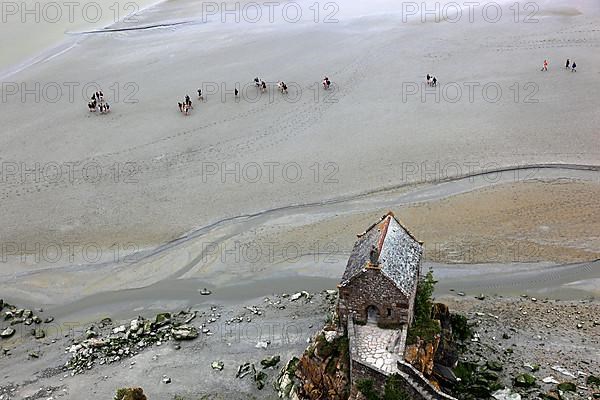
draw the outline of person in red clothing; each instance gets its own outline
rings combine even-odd
[[[548,69],[548,62],[545,58],[541,71],[547,71]]]

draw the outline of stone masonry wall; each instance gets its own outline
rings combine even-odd
[[[365,323],[367,320],[367,307],[372,306],[377,308],[379,312],[379,322],[385,324],[407,324],[411,321],[412,304],[409,300],[396,285],[377,268],[367,268],[367,270],[353,279],[345,286],[339,288],[338,314],[340,318],[340,322],[344,327],[347,323],[348,315],[355,311],[356,315],[355,320],[359,323]]]

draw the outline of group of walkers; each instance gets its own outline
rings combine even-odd
[[[427,84],[430,86],[435,87],[437,84],[437,78],[434,76],[428,73],[426,77]]]
[[[110,107],[109,103],[104,101],[103,94],[100,89],[91,96],[91,100],[88,104],[88,108],[90,112],[94,112],[98,111],[103,114],[110,112]]]
[[[566,62],[565,67],[568,71],[569,68],[571,68],[571,72],[576,72],[576,68],[577,66],[574,60],[573,62],[572,60],[572,64],[570,59],[567,59]]]
[[[267,88],[266,82],[263,80],[261,80],[257,77],[255,77],[254,80],[255,86],[260,89],[262,93],[266,92]]]
[[[189,95],[186,95],[184,101],[182,102],[178,102],[179,110],[186,115],[188,115],[190,109],[193,109],[192,103],[191,99]],[[200,89],[199,92],[201,93]]]
[[[186,95],[184,102],[178,102],[178,107],[181,113],[188,115],[191,109],[193,109],[192,102],[189,95]],[[255,77],[253,81],[255,86],[263,93],[267,91],[267,83],[263,80],[259,79],[259,77]],[[283,94],[288,94],[288,87],[286,83],[280,80],[277,84],[279,91]],[[332,83],[329,78],[325,76],[322,82],[324,89],[327,90],[330,88]],[[204,101],[204,97],[202,89],[198,88],[197,91],[199,101]],[[234,96],[238,99],[240,93],[236,86],[234,89]]]
[[[577,66],[575,61],[571,61],[570,59],[567,59],[565,65],[565,69],[568,70],[569,70],[570,68],[571,72],[576,72],[576,70]],[[549,64],[547,59],[545,59],[542,66],[541,71],[548,71],[548,66]]]

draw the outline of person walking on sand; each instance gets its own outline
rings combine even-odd
[[[570,66],[570,59],[567,59],[566,61],[565,68],[568,70]]]
[[[235,88],[234,91],[234,96],[237,98],[239,94],[239,92],[237,88]]]
[[[572,67],[571,71],[573,72],[576,72],[576,64],[573,60]]]
[[[261,81],[261,91],[264,93],[265,92],[267,88],[266,83],[265,81]]]
[[[437,84],[437,79],[438,78],[434,77],[432,79],[432,86],[436,86]]]
[[[260,86],[260,81],[258,77],[256,77],[254,78],[255,86],[258,87]]]
[[[545,59],[543,63],[543,67],[542,67],[541,71],[547,71],[548,69],[548,61]]]

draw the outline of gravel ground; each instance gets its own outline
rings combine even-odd
[[[540,387],[520,392],[534,399],[539,392],[545,392],[556,387],[556,384],[545,384],[542,380],[550,376],[561,382],[569,381],[576,382],[581,396],[590,399],[594,391],[585,385],[586,377],[590,374],[598,375],[600,371],[600,303],[594,300],[566,301],[538,299],[527,296],[518,298],[488,297],[483,300],[478,300],[472,297],[460,297],[446,296],[437,300],[448,304],[452,311],[466,314],[479,339],[470,346],[464,357],[467,361],[484,362],[488,360],[497,360],[503,364],[503,370],[500,374],[504,385],[512,386],[514,377],[523,373],[529,373],[535,376]],[[558,366],[574,376],[566,375],[552,368]],[[539,365],[539,370],[533,372],[531,367]]]

